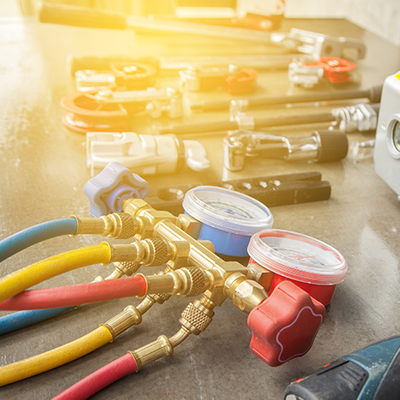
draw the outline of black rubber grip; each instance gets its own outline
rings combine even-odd
[[[84,7],[71,6],[55,4],[51,4],[46,2],[42,2],[38,10],[39,21],[45,23],[50,23],[91,28],[114,29],[118,29],[123,30],[127,28],[126,16],[125,14],[112,12]]]
[[[346,133],[342,132],[334,131],[328,131],[322,132],[314,131],[312,136],[315,136],[319,142],[319,147],[318,158],[314,161],[320,163],[338,161],[346,157],[348,150],[348,139]]]

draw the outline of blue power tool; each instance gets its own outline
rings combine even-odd
[[[285,393],[285,400],[385,400],[400,400],[400,334],[375,343],[356,351],[322,367],[319,371],[307,377],[296,380],[287,387]]]

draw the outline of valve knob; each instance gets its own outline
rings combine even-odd
[[[133,173],[128,169],[122,165],[116,162],[108,163],[99,174],[87,182],[84,188],[84,192],[90,202],[90,214],[94,217],[99,217],[114,212],[118,212],[122,211],[123,201],[128,198],[145,198],[150,189],[150,185],[138,175]]]
[[[306,292],[291,282],[283,280],[275,289],[269,298],[265,300],[251,311],[248,318],[248,324],[253,333],[250,345],[250,350],[270,366],[278,366],[293,358],[304,355],[310,348],[325,316],[325,308],[323,304],[313,298]]]

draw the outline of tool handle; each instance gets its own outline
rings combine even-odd
[[[125,14],[83,7],[56,4],[52,4],[45,2],[41,2],[38,11],[39,22],[50,23],[91,28],[118,29],[123,30],[127,28],[127,19]]]
[[[323,304],[313,298],[306,292],[290,281],[282,281],[274,290],[270,296],[250,312],[247,323],[254,333],[250,345],[250,350],[270,366],[278,366],[293,358],[301,356],[308,352],[321,325],[325,315],[325,308]]]

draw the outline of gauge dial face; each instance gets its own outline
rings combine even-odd
[[[200,186],[187,192],[183,204],[185,211],[193,217],[203,223],[220,230],[241,235],[250,236],[260,230],[270,228],[273,223],[273,217],[268,208],[260,202],[244,194],[220,187]]]

